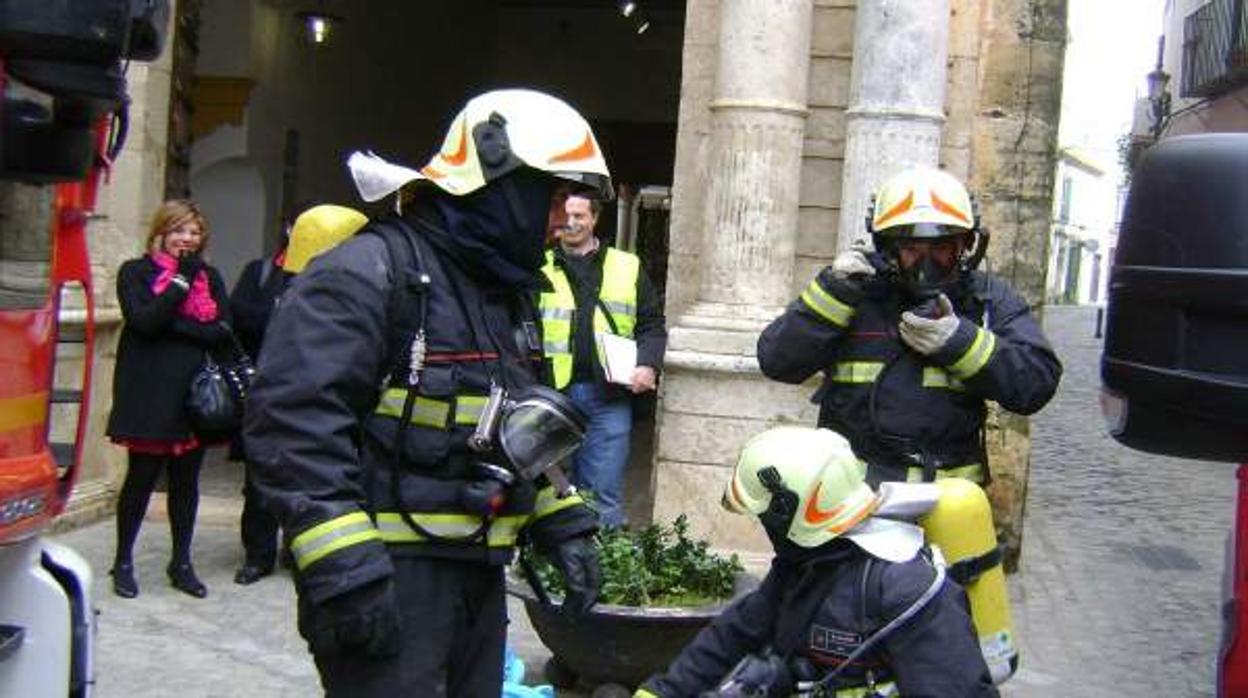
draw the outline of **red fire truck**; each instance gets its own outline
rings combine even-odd
[[[162,0],[77,0],[73,3],[33,3],[28,0],[0,0],[0,180],[19,182],[5,193],[38,211],[49,187],[53,194],[44,236],[26,234],[18,245],[11,218],[0,221],[0,696],[90,695],[93,675],[92,646],[94,615],[91,600],[92,572],[81,556],[43,536],[66,505],[82,463],[94,351],[93,293],[85,229],[101,178],[125,137],[125,60],[150,60],[159,55],[168,19],[168,4]],[[77,293],[86,318],[73,329],[62,325],[63,301]],[[82,368],[67,376],[57,367],[66,344],[81,344]],[[39,269],[46,262],[47,280],[13,273],[15,268]],[[68,430],[53,424],[60,412],[70,413]],[[60,443],[53,441],[62,430],[73,436]]]

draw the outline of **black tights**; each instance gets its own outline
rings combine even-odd
[[[154,455],[129,451],[129,465],[117,504],[117,544],[115,564],[131,564],[133,548],[152,493],[161,471],[167,467],[168,479],[167,507],[172,537],[172,562],[176,565],[191,563],[190,550],[198,504],[198,479],[205,451],[201,447],[178,456]]]

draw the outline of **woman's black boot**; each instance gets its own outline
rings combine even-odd
[[[123,598],[133,598],[138,595],[139,590],[132,563],[115,563],[110,572],[113,578],[113,590],[116,595]]]
[[[207,596],[206,586],[198,579],[192,566],[189,562],[187,563],[171,563],[167,569],[167,573],[172,586],[181,591],[196,598],[203,598]]]

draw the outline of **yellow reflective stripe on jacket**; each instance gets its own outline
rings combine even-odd
[[[532,520],[537,520],[572,506],[584,504],[584,500],[577,494],[572,494],[562,499],[558,497],[554,488],[550,486],[545,486],[538,491],[532,515]]]
[[[310,565],[332,553],[355,544],[379,539],[380,535],[367,515],[362,512],[353,512],[321,523],[299,534],[291,541],[290,549],[299,570],[304,570]]]
[[[959,379],[951,375],[944,369],[938,367],[928,366],[924,368],[922,378],[922,386],[928,388],[942,388],[960,392],[964,390],[964,385]]]
[[[414,402],[410,423],[419,426],[442,429],[447,427],[451,413],[451,401],[418,396]],[[473,425],[478,422],[487,400],[487,396],[463,395],[456,398],[453,420],[456,425]],[[401,388],[389,388],[383,392],[375,413],[381,415],[400,419],[408,390]]]
[[[552,362],[554,386],[561,389],[570,383],[573,365],[572,325],[576,307],[574,294],[564,270],[555,263],[554,251],[548,251],[542,272],[550,279],[553,290],[540,294],[539,306],[542,319],[543,351]],[[618,335],[629,338],[633,337],[636,324],[637,282],[640,271],[640,260],[635,255],[612,248],[605,248],[602,282],[598,296],[610,314]],[[593,327],[595,332],[611,332],[611,323],[596,303],[593,312]]]
[[[834,365],[834,371],[831,377],[833,382],[842,383],[870,383],[875,381],[883,369],[884,362],[853,361],[851,362],[839,362]]]
[[[967,465],[948,468],[941,468],[934,471],[936,480],[950,478],[960,478],[979,483],[983,483],[983,466],[977,463]],[[907,482],[923,482],[924,468],[915,466],[907,469]]]
[[[898,696],[895,683],[891,682],[878,683],[873,687],[868,686],[841,688],[837,689],[835,693],[835,698],[888,698]]]
[[[995,349],[996,339],[993,333],[983,328],[977,328],[976,337],[967,350],[957,361],[948,367],[948,371],[956,377],[965,380],[975,375],[988,363]]]
[[[815,313],[829,322],[843,328],[848,326],[856,311],[853,307],[840,301],[823,289],[816,279],[810,282],[800,297],[801,301]]]
[[[411,513],[410,517],[419,525],[434,535],[451,539],[472,537],[480,528],[483,520],[478,516],[467,514],[433,513]],[[383,541],[387,543],[415,543],[428,541],[426,537],[409,526],[398,512],[379,512],[377,516],[377,528]],[[486,539],[488,547],[509,547],[515,544],[520,531],[528,520],[528,515],[507,515],[495,518],[490,524]]]
[[[661,697],[643,688],[639,688],[633,693],[632,698],[661,698]]]

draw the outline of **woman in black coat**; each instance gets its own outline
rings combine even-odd
[[[184,406],[191,381],[207,351],[230,346],[232,340],[228,324],[228,297],[221,275],[202,260],[208,237],[207,221],[193,202],[173,199],[162,204],[153,217],[144,256],[124,262],[118,274],[117,291],[124,322],[117,353],[113,401],[107,432],[111,440],[128,448],[128,468],[117,506],[117,545],[112,573],[114,593],[130,599],[139,593],[132,560],[132,550],[159,474],[168,468],[168,510],[173,543],[167,574],[174,587],[200,599],[208,592],[193,570],[190,551],[198,500],[198,478],[205,447],[193,431]]]

